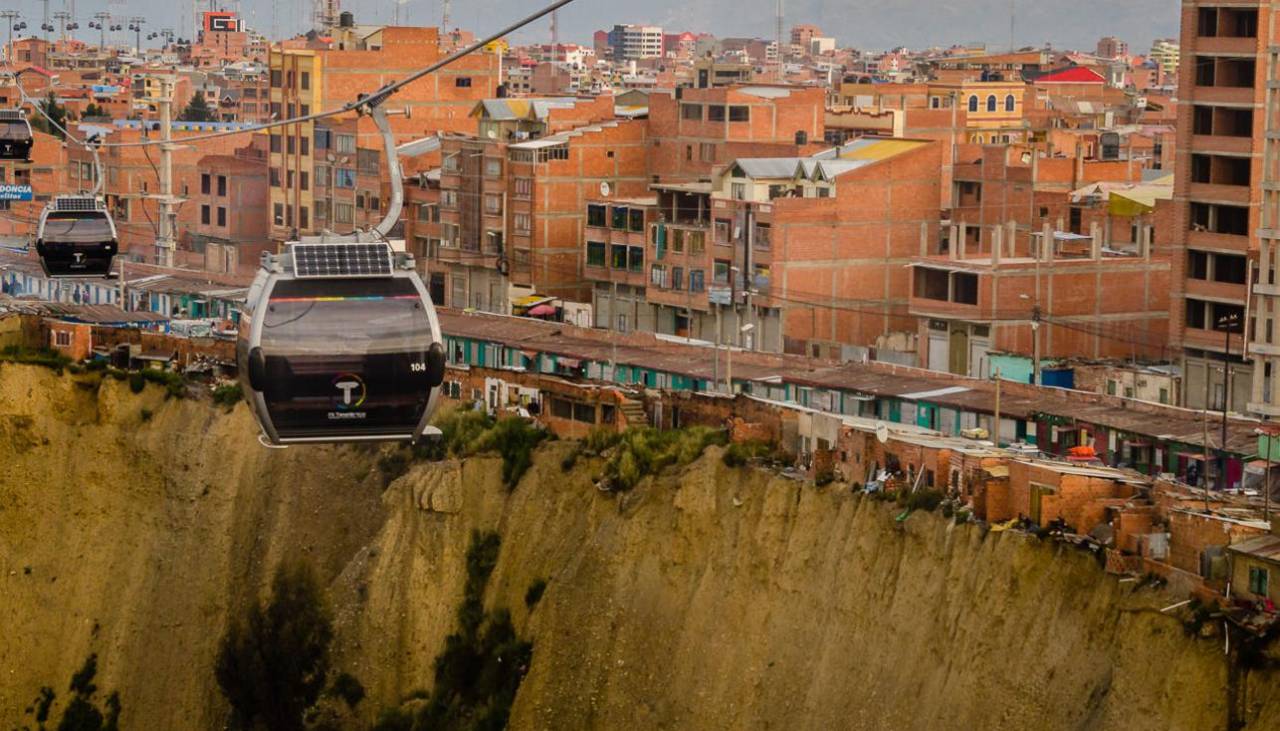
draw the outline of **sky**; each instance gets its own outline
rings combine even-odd
[[[1014,44],[1020,46],[1052,42],[1055,47],[1091,50],[1099,37],[1113,35],[1128,41],[1135,51],[1146,51],[1154,38],[1177,37],[1179,0],[1075,0],[1069,3],[1030,0],[786,0],[786,28],[800,22],[817,24],[843,46],[877,50],[901,46],[912,48],[982,41],[995,50],[1010,46],[1010,9],[1014,16]],[[719,36],[755,36],[773,38],[776,0],[579,0],[561,11],[561,40],[589,44],[592,31],[620,23],[659,24],[669,31],[707,31]],[[82,28],[78,36],[93,43],[98,34],[84,29],[94,13],[104,10],[120,15],[145,17],[144,32],[168,27],[188,35],[193,11],[190,0],[62,0],[49,0],[50,12],[73,7]],[[216,0],[225,9],[239,9],[249,25],[271,36],[287,35],[305,28],[311,5],[310,0]],[[541,6],[540,0],[453,0],[453,23],[481,34]],[[440,21],[442,0],[398,0],[402,24],[437,25]],[[339,0],[363,23],[391,23],[397,0]],[[36,0],[18,0],[16,7],[32,30],[40,26],[42,4]],[[549,39],[549,24],[543,20],[512,40],[527,42]],[[200,0],[202,11],[210,0]]]

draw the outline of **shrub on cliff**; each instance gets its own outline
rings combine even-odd
[[[503,457],[503,465],[502,474],[504,483],[509,490],[514,489],[527,470],[532,466],[532,455],[535,448],[548,436],[546,432],[527,420],[517,417],[508,417],[500,420],[489,429],[484,432],[474,441],[469,450],[473,453],[496,451]]]
[[[259,725],[274,731],[298,731],[304,727],[304,714],[320,697],[329,667],[329,650],[333,635],[332,622],[317,580],[309,568],[301,564],[286,564],[278,568],[272,583],[272,597],[266,605],[254,604],[243,616],[233,620],[221,642],[215,665],[215,675],[220,688],[232,708],[234,725],[240,728],[252,728]]]
[[[59,374],[72,363],[70,358],[57,351],[50,349],[33,349],[15,345],[9,345],[0,350],[0,361],[42,366],[54,370]]]
[[[696,460],[709,445],[726,443],[728,437],[723,431],[700,426],[674,430],[663,430],[647,427],[629,429],[622,434],[617,445],[610,454],[605,466],[605,477],[612,490],[630,490],[646,476],[656,474],[666,467],[673,465],[684,466]]]
[[[242,387],[238,381],[233,383],[223,384],[215,387],[212,392],[212,399],[215,404],[223,406],[229,411],[238,403],[243,399],[243,392]]]
[[[467,556],[467,576],[463,600],[457,611],[458,630],[446,638],[445,648],[435,661],[435,687],[425,703],[383,710],[374,731],[443,731],[505,728],[512,703],[532,659],[532,645],[518,637],[508,610],[483,611],[483,596],[498,557],[500,540],[496,533],[473,532]]]
[[[81,669],[72,675],[69,687],[71,697],[56,728],[60,731],[117,731],[121,705],[119,694],[113,691],[106,699],[103,708],[98,708],[93,699],[98,687],[93,683],[97,670],[97,653],[89,655]],[[26,708],[26,714],[34,717],[38,731],[45,731],[56,695],[52,688],[44,686],[32,705]]]

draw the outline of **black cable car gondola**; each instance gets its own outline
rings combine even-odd
[[[30,161],[30,153],[34,140],[32,129],[22,109],[0,109],[0,160],[13,161]]]
[[[403,202],[402,177],[393,138],[384,113],[373,101],[371,113],[383,138],[389,162],[392,194],[380,224],[372,230],[340,236],[330,234],[288,244],[281,255],[264,254],[262,266],[248,294],[239,329],[237,356],[241,380],[265,440],[273,444],[362,441],[415,441],[433,429],[427,424],[438,402],[445,369],[445,354],[436,312],[410,254],[394,251],[384,238],[398,220]]]
[[[114,223],[101,198],[93,194],[58,196],[48,203],[40,215],[36,235],[36,247],[45,273],[51,277],[104,277],[110,275],[112,262],[118,248],[118,237]]]

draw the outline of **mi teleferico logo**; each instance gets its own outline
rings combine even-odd
[[[205,21],[204,30],[214,32],[236,32],[240,30],[240,21],[236,15],[229,13],[207,12],[204,17]]]
[[[357,374],[345,373],[335,377],[332,383],[338,392],[335,398],[334,407],[340,411],[349,411],[359,408],[365,401],[367,394],[365,383]]]

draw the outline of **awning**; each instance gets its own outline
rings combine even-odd
[[[580,360],[572,358],[562,357],[557,357],[557,365],[560,366],[570,368],[578,368],[581,364]]]
[[[512,307],[531,307],[542,303],[550,301],[555,298],[534,294],[512,300]]]
[[[529,308],[526,314],[532,316],[539,317],[543,316],[554,315],[556,311],[556,308],[546,303],[542,303]]]

